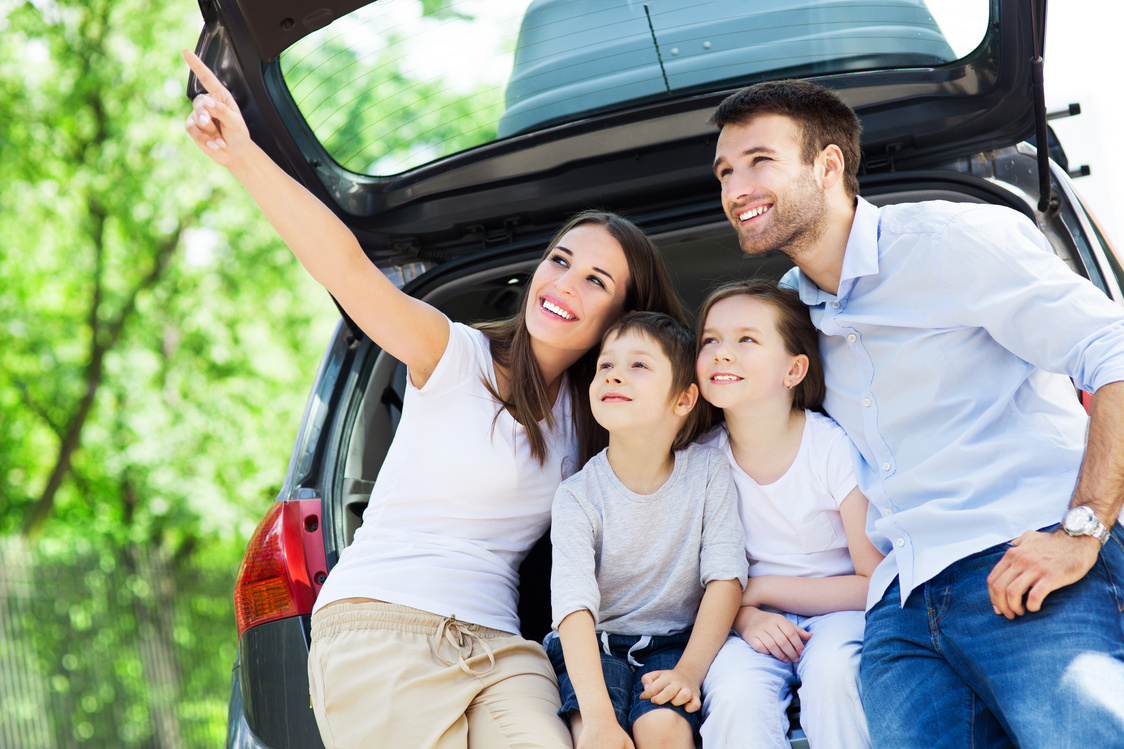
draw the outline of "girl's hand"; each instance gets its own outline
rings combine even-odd
[[[812,637],[812,633],[794,624],[783,615],[763,611],[752,606],[742,606],[735,618],[734,629],[754,650],[764,655],[771,655],[783,662],[790,663],[798,661],[803,651],[805,642]]]
[[[700,687],[675,669],[650,671],[640,678],[645,689],[639,698],[651,700],[656,705],[669,704],[683,707],[688,712],[695,712],[701,708],[701,692]]]
[[[252,143],[248,129],[233,96],[196,54],[185,49],[182,56],[207,92],[194,98],[192,111],[185,123],[186,130],[199,148],[219,165],[227,166]]]

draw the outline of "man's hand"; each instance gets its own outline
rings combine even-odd
[[[644,699],[650,699],[655,705],[670,704],[683,707],[688,712],[695,712],[701,708],[701,690],[700,686],[675,669],[668,670],[657,670],[644,674],[641,679],[646,690],[639,696]]]
[[[1101,546],[1098,540],[1090,536],[1072,537],[1059,529],[1050,533],[1027,531],[1012,542],[1013,548],[1009,549],[987,578],[990,598],[996,613],[1012,619],[1025,613],[1039,611],[1043,601],[1049,593],[1082,579],[1097,561]]]
[[[812,637],[812,633],[794,624],[783,615],[764,611],[752,606],[742,606],[735,619],[733,628],[754,650],[764,655],[771,655],[781,661],[788,663],[797,661],[803,651],[805,642]]]

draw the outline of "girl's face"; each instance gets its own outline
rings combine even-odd
[[[776,314],[772,306],[755,297],[740,294],[725,298],[713,305],[707,315],[702,333],[701,346],[696,362],[697,377],[702,397],[716,407],[726,409],[755,404],[772,403],[783,398],[791,407],[792,397],[789,383],[795,385],[803,377],[803,370],[798,364],[798,357],[788,353],[776,325]]]
[[[526,312],[526,326],[533,340],[557,350],[575,351],[580,355],[598,344],[605,330],[621,315],[630,278],[627,260],[619,243],[601,226],[588,224],[575,227],[566,233],[538,266],[531,280]]]

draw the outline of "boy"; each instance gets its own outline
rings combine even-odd
[[[553,573],[551,586],[554,629],[545,644],[559,678],[563,716],[568,717],[577,747],[626,747],[637,746],[695,746],[702,677],[729,633],[749,568],[727,460],[715,449],[689,443],[695,428],[691,415],[699,393],[694,381],[695,339],[686,327],[659,313],[630,313],[606,331],[589,396],[594,417],[609,433],[609,446],[557,489],[552,512]]]

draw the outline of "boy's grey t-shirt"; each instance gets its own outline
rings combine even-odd
[[[693,444],[676,453],[672,475],[659,490],[647,496],[633,493],[619,481],[602,450],[579,472],[562,483],[556,493],[552,509],[553,566],[551,583],[552,625],[555,629],[568,614],[585,608],[593,614],[597,631],[613,634],[659,635],[682,630],[693,625],[706,584],[712,580],[738,579],[744,586],[749,568],[744,546],[745,534],[737,509],[737,498],[726,457],[714,448]]]

